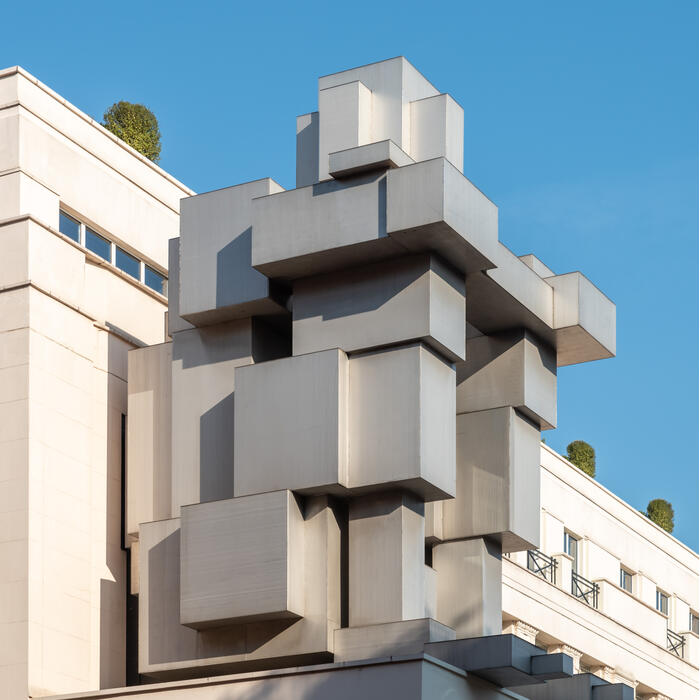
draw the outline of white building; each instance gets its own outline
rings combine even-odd
[[[180,582],[180,512],[207,525],[218,504],[224,509],[297,486],[251,487],[250,494],[235,495],[229,466],[233,453],[233,378],[236,373],[254,387],[279,354],[292,368],[299,357],[334,354],[338,336],[356,367],[352,352],[400,344],[441,371],[464,356],[464,275],[468,293],[496,300],[469,319],[490,334],[489,319],[505,310],[548,335],[540,351],[556,346],[561,365],[614,355],[614,313],[582,275],[555,275],[530,255],[519,259],[498,242],[495,210],[462,176],[461,107],[425,80],[404,58],[322,79],[318,105],[330,118],[314,113],[298,118],[298,190],[285,193],[269,179],[189,200],[189,240],[184,238],[186,321],[179,315],[181,265],[173,266],[169,324],[166,331],[168,240],[179,236],[180,199],[194,193],[18,67],[0,72],[0,700],[63,694],[85,698],[269,698],[272,684],[281,697],[381,697],[450,693],[459,698],[529,697],[528,687],[512,691],[437,657],[441,639],[510,633],[546,650],[556,679],[572,656],[574,673],[591,672],[610,682],[636,687],[637,697],[685,699],[698,696],[698,556],[543,445],[540,496],[530,488],[522,513],[509,489],[496,488],[489,496],[506,520],[494,523],[451,521],[442,552],[478,545],[475,573],[455,566],[450,584],[438,592],[439,567],[424,551],[442,540],[433,529],[438,506],[416,504],[397,489],[399,519],[385,518],[386,528],[360,530],[363,514],[354,521],[356,545],[343,544],[343,507],[324,494],[313,494],[314,516],[302,524],[308,579],[290,575],[289,610],[261,610],[242,647],[236,633],[210,631],[209,622],[241,623],[229,600],[205,620],[200,609],[182,624]],[[319,328],[298,321],[292,350],[286,291],[264,277],[295,278],[297,251],[267,261],[268,271],[258,275],[245,258],[252,196],[271,195],[270,203],[301,197],[322,179],[328,198],[357,193],[358,199],[323,214],[348,220],[367,213],[368,246],[381,260],[388,236],[371,239],[380,198],[367,200],[372,184],[346,187],[347,177],[406,166],[431,183],[450,182],[445,213],[431,220],[447,258],[454,252],[441,221],[449,215],[456,230],[474,225],[460,208],[465,191],[485,213],[476,222],[488,235],[472,238],[471,266],[457,280],[432,258],[423,273],[433,286],[413,287],[420,300],[445,277],[452,281],[424,310],[426,320],[451,298],[450,324],[461,332],[444,334],[438,324],[408,332],[395,318],[415,319],[413,298],[396,292],[385,316],[371,303],[364,311],[376,337],[330,313],[332,345],[318,349]],[[556,367],[541,367],[527,349],[505,373],[497,367],[492,378],[507,382],[502,396],[486,390],[477,406],[464,388],[456,403],[463,425],[480,413],[506,417],[495,427],[516,432],[528,455],[507,462],[513,473],[536,464],[538,430],[556,423]],[[381,581],[362,575],[368,549],[376,569],[385,566],[384,545],[399,542],[404,550]],[[213,578],[191,558],[189,600],[201,606]],[[552,313],[554,296],[595,307],[594,318]],[[340,563],[354,545],[355,569],[347,578],[362,593],[349,606]],[[291,491],[287,491],[289,542],[297,561],[300,524]],[[417,227],[392,221],[400,245],[419,245],[409,234]],[[434,475],[420,473],[417,480],[426,499],[435,499]],[[232,571],[227,538],[214,526],[221,561]],[[301,280],[297,298],[324,305],[325,299]],[[139,596],[143,669],[139,679],[135,595]],[[542,392],[510,392],[527,373]],[[435,430],[430,410],[410,414],[419,426]],[[125,496],[127,412],[131,492]],[[488,257],[501,272],[489,278],[478,269]],[[627,688],[605,685],[606,697],[627,698]],[[530,329],[518,335],[517,347],[534,347]],[[250,459],[249,480],[286,474],[260,474]],[[416,272],[381,269],[397,281]],[[405,573],[418,572],[400,591],[394,584]],[[263,313],[276,317],[272,328],[251,316]],[[482,612],[466,621],[457,618],[469,606]],[[446,403],[443,391],[434,393],[432,408]],[[539,552],[516,551],[539,539]],[[530,646],[526,662],[546,655]],[[312,245],[307,265],[321,264]],[[380,421],[353,429],[370,433]],[[359,609],[369,619],[353,624]],[[276,244],[279,226],[268,226]],[[291,244],[310,245],[299,235]],[[537,675],[530,666],[519,677]],[[179,241],[169,251],[177,260]]]
[[[192,191],[126,145],[21,68],[0,71],[0,698],[6,700],[125,684],[127,554],[121,547],[122,480],[128,349],[163,341],[168,239],[178,234],[179,199]]]
[[[541,446],[541,552],[513,554],[503,562],[503,603],[504,631],[510,631],[550,651],[564,651],[575,658],[575,668],[635,686],[637,698],[693,698],[698,696],[698,555],[545,445]],[[572,572],[581,578],[572,585]]]

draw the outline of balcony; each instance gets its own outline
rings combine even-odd
[[[540,551],[536,550],[527,550],[527,566],[528,570],[540,576],[546,580],[556,585],[556,574],[557,564],[556,560]]]
[[[685,658],[684,652],[685,648],[685,636],[676,633],[669,629],[667,629],[667,649],[681,658]]]
[[[571,593],[577,598],[582,600],[592,607],[598,609],[599,584],[592,582],[575,572],[572,573]]]

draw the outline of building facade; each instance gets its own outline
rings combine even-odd
[[[58,695],[87,698],[408,698],[630,700],[633,696],[685,699],[697,695],[697,556],[540,443],[540,432],[556,426],[557,367],[614,356],[615,305],[580,273],[555,274],[533,255],[516,256],[498,240],[498,210],[463,174],[463,112],[402,57],[320,78],[317,111],[297,118],[297,183],[288,191],[269,178],[196,196],[20,69],[0,72],[0,232],[0,372],[0,455],[4,568],[0,568],[0,699]]]
[[[592,672],[609,680],[620,680],[635,688],[637,698],[692,698],[698,696],[698,555],[546,446],[541,447],[541,545],[538,551],[514,553],[503,560],[503,629],[551,651],[564,651],[574,657],[577,672]]]
[[[127,405],[127,350],[163,341],[166,308],[167,240],[178,234],[180,198],[193,193],[19,67],[0,71],[0,697],[5,700],[125,684],[127,552],[122,548],[122,476]]]

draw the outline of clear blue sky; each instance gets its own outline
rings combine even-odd
[[[672,501],[676,514],[676,536],[695,550],[698,546],[698,142],[697,3],[693,0],[563,2],[507,0],[420,3],[374,2],[237,3],[233,2],[16,3],[4,8],[0,65],[20,64],[81,109],[98,119],[109,104],[121,99],[148,104],[159,117],[163,136],[162,167],[199,192],[271,175],[287,188],[294,185],[295,115],[316,109],[317,76],[401,54],[465,108],[465,174],[500,207],[500,239],[518,254],[534,252],[558,273],[580,269],[617,303],[618,358],[562,369],[559,376],[559,428],[545,436],[548,444],[562,453],[570,440],[582,438],[596,447],[599,481],[639,509],[656,496]]]

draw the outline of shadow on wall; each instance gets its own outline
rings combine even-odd
[[[95,445],[103,445],[104,454],[93,454],[93,470],[103,462],[105,466],[105,491],[104,495],[105,513],[105,543],[104,558],[101,562],[92,555],[92,566],[98,571],[106,565],[113,579],[100,578],[98,609],[99,613],[99,683],[101,688],[118,686],[126,684],[125,669],[128,652],[126,642],[127,635],[126,622],[127,591],[126,553],[123,548],[124,542],[124,513],[125,493],[124,474],[126,454],[125,438],[127,405],[127,352],[132,346],[112,333],[104,331],[97,331],[107,335],[107,372],[93,367],[96,382],[106,382],[106,406],[95,403],[97,421],[107,420],[107,442],[96,441]]]
[[[233,498],[233,482],[234,466],[233,462],[234,446],[233,434],[234,418],[234,393],[232,392],[203,414],[200,418],[200,488],[199,493],[201,502]]]

